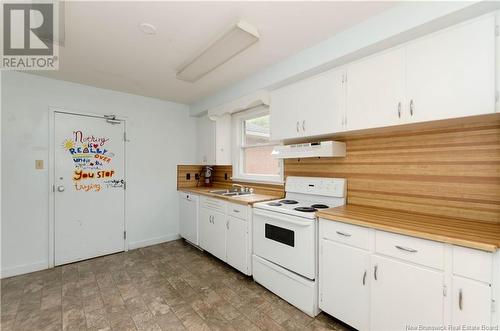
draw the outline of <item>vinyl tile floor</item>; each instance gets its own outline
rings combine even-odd
[[[0,327],[1,331],[16,330],[28,331],[37,330],[258,330],[348,330],[347,326],[323,313],[315,318],[311,318],[239,272],[208,254],[200,251],[181,240],[170,242],[97,258],[24,275],[3,279],[1,283],[1,322]]]

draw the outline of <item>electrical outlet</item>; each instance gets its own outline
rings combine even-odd
[[[228,175],[226,172],[224,175],[224,179],[227,180],[228,179]]]
[[[187,173],[186,176],[186,180],[190,180],[191,176],[190,173]]]
[[[40,170],[42,170],[44,167],[44,161],[42,160],[35,160],[35,169]]]

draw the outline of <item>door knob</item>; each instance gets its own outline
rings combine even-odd
[[[57,191],[60,192],[64,192],[65,191],[65,187],[61,185],[57,187]]]

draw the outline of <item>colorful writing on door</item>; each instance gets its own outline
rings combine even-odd
[[[72,176],[75,190],[83,192],[98,192],[105,188],[109,188],[124,187],[124,180],[115,179],[116,172],[111,166],[115,154],[110,151],[106,148],[106,144],[110,141],[111,138],[91,135],[85,135],[82,130],[73,131],[72,136],[64,140],[62,147],[68,152],[72,159],[74,166],[74,170]]]

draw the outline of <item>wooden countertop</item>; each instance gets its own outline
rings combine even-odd
[[[212,187],[180,188],[177,190],[184,192],[188,192],[190,193],[203,195],[228,201],[234,203],[246,205],[253,205],[254,203],[272,200],[282,198],[281,196],[277,196],[258,194],[254,194],[235,197],[223,196],[208,192],[211,191],[221,189],[226,189],[224,188],[217,187]]]
[[[339,207],[327,209],[316,212],[317,216],[323,219],[343,222],[401,234],[453,244],[487,251],[494,252],[500,248],[500,224],[460,219],[437,217],[376,208],[353,205],[347,205]]]

